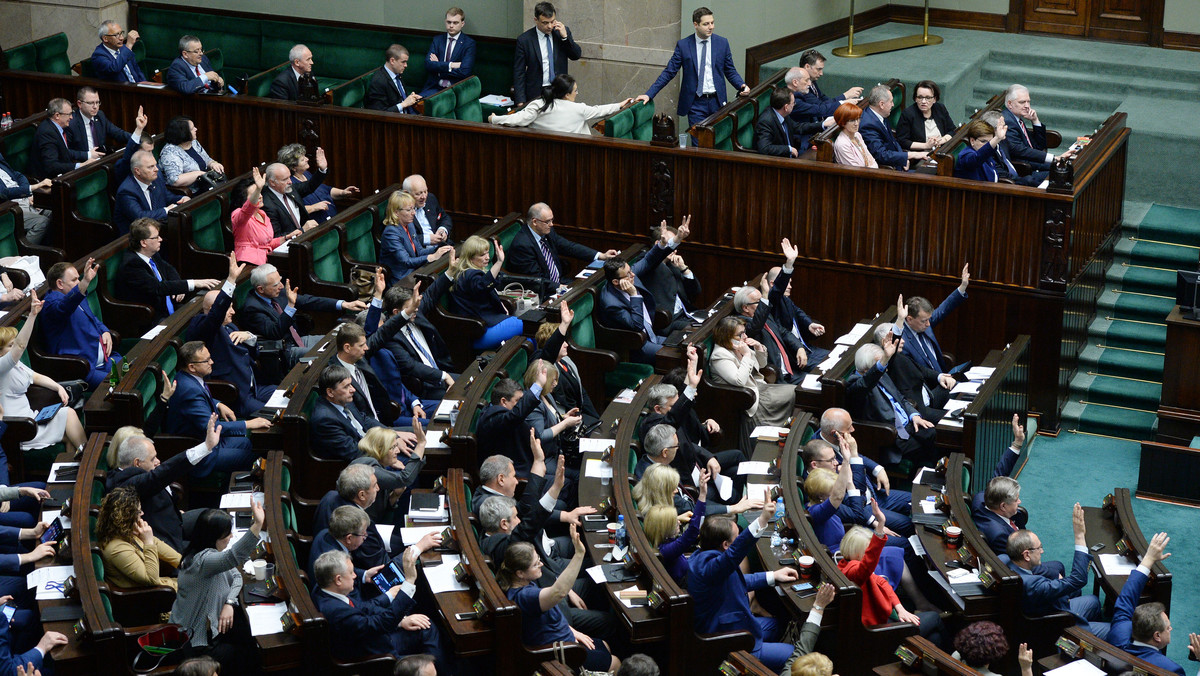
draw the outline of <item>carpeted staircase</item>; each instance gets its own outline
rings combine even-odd
[[[1176,269],[1196,267],[1200,241],[1200,211],[1153,204],[1138,225],[1124,225],[1098,306],[1089,326],[1089,340],[1081,356],[1081,365],[1071,382],[1071,396],[1061,415],[1067,429],[1137,440],[1152,438],[1160,396],[1166,333],[1165,319],[1174,304]]]

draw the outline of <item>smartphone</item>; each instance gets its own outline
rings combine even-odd
[[[456,620],[461,621],[477,619],[479,613],[471,611],[473,612],[468,612],[456,613],[454,616]]]
[[[403,574],[393,561],[374,576],[373,581],[381,591],[385,593],[392,587],[400,584],[404,578]]]
[[[1091,552],[1098,552],[1106,548],[1106,544],[1102,543],[1098,543],[1090,547]]]
[[[788,558],[782,558],[778,561],[781,566],[792,566],[796,564],[796,558],[786,557]]]
[[[583,516],[583,521],[596,522],[600,522],[607,521],[607,516],[603,514],[588,514]]]
[[[806,592],[810,592],[815,591],[813,584],[809,582],[804,582],[796,584],[791,587],[792,591],[802,594]]]

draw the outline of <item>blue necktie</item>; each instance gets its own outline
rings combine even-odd
[[[545,37],[548,68],[548,79],[552,81],[555,76],[554,67],[554,57],[552,43],[550,34],[546,33]]]
[[[149,261],[149,264],[157,280],[161,282],[163,279],[152,257]],[[165,298],[167,313],[169,315],[173,314],[174,310],[175,310],[173,301],[168,294]]]
[[[395,82],[400,94],[401,98],[401,102],[408,97],[400,77],[398,74],[395,78]],[[402,108],[399,110],[403,113],[407,113],[408,109]]]
[[[428,365],[438,369],[437,364],[430,352],[422,346],[421,342],[416,339],[415,330],[412,324],[407,325],[407,336],[410,342],[427,361]]]
[[[542,237],[540,241],[540,247],[547,266],[548,276],[552,284],[556,286],[559,284],[560,278],[559,272],[555,264],[554,259],[550,251],[546,237]]]
[[[933,346],[932,341],[925,332],[917,334],[918,341],[930,362],[931,368],[940,369],[940,361],[938,358],[937,351]]]
[[[701,40],[701,51],[698,72],[698,77],[697,90],[700,94],[704,94],[705,75],[708,59],[708,50],[709,40]]]
[[[910,436],[906,428],[909,421],[909,416],[905,410],[884,386],[880,383],[879,387],[881,391],[888,400],[893,408],[895,419],[895,423],[898,437],[902,439],[908,439]]]

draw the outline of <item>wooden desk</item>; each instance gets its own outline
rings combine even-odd
[[[919,636],[910,636],[901,644],[920,658],[912,667],[905,666],[901,661],[875,667],[872,672],[880,676],[905,676],[916,674],[951,676],[978,676],[979,672],[950,656],[926,638]]]
[[[1093,566],[1097,573],[1094,582],[1094,594],[1102,587],[1105,593],[1105,609],[1111,615],[1116,599],[1128,578],[1126,575],[1109,575],[1099,560],[1099,555],[1119,553],[1115,544],[1124,539],[1130,551],[1128,562],[1136,564],[1147,551],[1148,541],[1139,527],[1131,505],[1129,488],[1116,487],[1113,492],[1113,508],[1095,507],[1084,507],[1087,543],[1089,547],[1102,543],[1105,548],[1095,553],[1096,559]],[[1163,562],[1159,560],[1151,570],[1151,578],[1144,589],[1139,604],[1152,601],[1163,603],[1169,613],[1171,605],[1172,575]]]
[[[1083,649],[1083,654],[1076,658],[1068,658],[1059,651],[1038,660],[1038,664],[1045,670],[1057,668],[1078,660],[1084,659],[1111,674],[1118,674],[1128,670],[1152,676],[1173,676],[1174,672],[1159,668],[1099,639],[1089,632],[1078,627],[1069,627],[1062,632],[1062,636],[1075,643]]]

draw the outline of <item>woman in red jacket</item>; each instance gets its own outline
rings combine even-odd
[[[868,627],[895,621],[907,622],[918,626],[921,635],[943,648],[947,647],[939,613],[930,611],[914,614],[906,610],[887,580],[874,573],[882,551],[887,542],[885,527],[886,518],[878,506],[878,501],[872,501],[872,510],[874,518],[874,534],[864,527],[856,526],[847,531],[841,542],[839,567],[849,580],[861,588],[863,592],[862,623]]]

